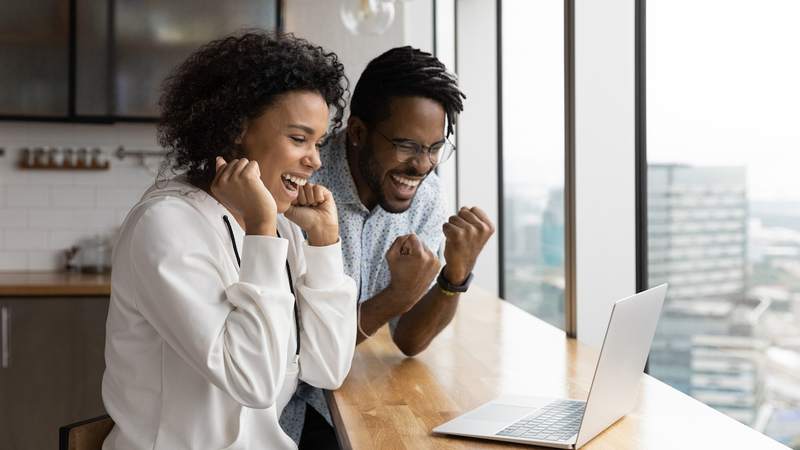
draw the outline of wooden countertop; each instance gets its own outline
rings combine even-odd
[[[405,358],[392,342],[386,327],[358,347],[349,376],[341,389],[327,395],[342,449],[533,449],[537,447],[431,434],[433,428],[504,393],[526,395],[586,399],[599,351],[567,337],[563,332],[484,291],[474,288],[460,300],[459,310],[453,321],[426,351],[414,358]],[[636,409],[581,448],[586,450],[739,449],[788,449],[784,446],[645,374]]]
[[[0,272],[0,296],[30,297],[37,296],[109,296],[111,291],[110,284],[110,274],[102,274],[98,275],[67,272]]]

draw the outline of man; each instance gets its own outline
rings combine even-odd
[[[467,290],[477,257],[495,229],[491,222],[480,208],[461,208],[456,215],[447,218],[441,186],[434,169],[451,155],[454,149],[448,140],[465,96],[458,88],[455,77],[432,55],[410,47],[391,49],[371,61],[362,74],[353,92],[347,128],[332,137],[327,145],[321,149],[322,168],[312,180],[327,187],[333,194],[338,208],[345,271],[359,283],[358,344],[368,338],[386,323],[390,324],[393,341],[404,354],[412,356],[424,350],[454,317],[460,293]],[[302,385],[281,420],[290,433],[298,427],[300,397],[327,416],[320,392]],[[311,447],[311,436],[321,432],[321,418],[309,407],[300,447]],[[437,254],[444,240],[444,265],[441,269]],[[314,441],[318,448],[322,441]]]

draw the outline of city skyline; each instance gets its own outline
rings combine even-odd
[[[651,374],[703,402],[787,444],[800,446],[800,435],[791,430],[800,429],[800,371],[791,368],[800,364],[800,225],[786,206],[795,203],[767,202],[749,199],[747,167],[721,167],[678,164],[653,164],[649,166],[648,211],[651,285],[665,280],[671,284],[670,294],[651,355]],[[506,185],[506,297],[510,301],[558,327],[563,327],[564,275],[563,270],[563,186],[532,186],[531,182]],[[653,250],[653,245],[660,246],[662,255],[686,255],[666,266],[657,261],[659,253]],[[684,183],[665,190],[656,186],[668,180]],[[657,174],[666,170],[677,170],[683,175],[666,177]],[[725,295],[713,294],[726,285],[732,286]],[[560,250],[562,259],[552,259],[553,250]],[[707,249],[708,255],[695,252],[699,245]],[[664,327],[673,330],[664,335]]]

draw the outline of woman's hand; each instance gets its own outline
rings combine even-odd
[[[216,175],[212,182],[210,190],[214,197],[227,208],[243,220],[246,233],[251,234],[276,236],[277,218],[277,206],[273,197],[260,178],[260,170],[257,162],[246,159],[234,159],[227,163],[219,155],[216,159]]]
[[[322,246],[331,245],[337,242],[339,237],[338,216],[336,206],[331,193],[324,186],[308,183],[299,187],[298,197],[283,215],[296,224],[307,233],[309,244],[315,246]]]

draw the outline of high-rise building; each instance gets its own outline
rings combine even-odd
[[[505,222],[504,226],[505,234],[504,251],[505,297],[516,305],[546,321],[559,327],[564,327],[564,216],[563,189],[555,188],[541,191],[539,195],[533,195],[518,186],[511,185],[507,192],[504,214]]]
[[[564,197],[562,188],[554,188],[549,191],[547,203],[542,215],[541,235],[540,240],[542,266],[550,268],[558,268],[563,270],[565,255],[564,242],[565,231],[564,208]]]
[[[746,286],[746,253],[747,245],[746,228],[748,214],[745,167],[697,167],[682,165],[650,165],[648,172],[648,269],[650,285],[669,281],[671,285],[667,300],[699,300],[704,299],[737,301],[744,298]]]
[[[766,343],[757,336],[756,326],[763,309],[758,301],[747,301],[747,230],[748,210],[745,167],[698,167],[683,165],[650,165],[648,172],[648,260],[649,282],[651,286],[668,281],[670,287],[650,358],[650,373],[677,388],[746,423],[752,423],[763,398],[764,370],[763,355]]]

